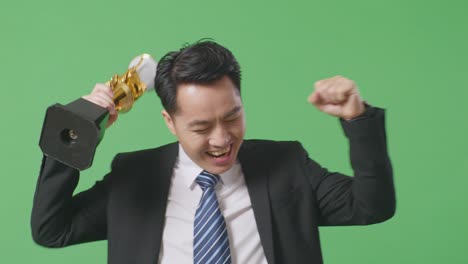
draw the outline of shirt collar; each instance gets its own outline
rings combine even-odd
[[[204,170],[194,162],[193,162],[179,143],[179,153],[178,160],[176,163],[177,168],[179,169],[183,178],[184,185],[188,188],[193,189],[197,184],[195,181],[197,176]],[[237,160],[236,162],[230,169],[225,172],[220,174],[220,182],[222,185],[229,186],[234,183],[235,179],[241,174],[241,168],[240,164]]]

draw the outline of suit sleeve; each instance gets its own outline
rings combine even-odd
[[[38,180],[34,197],[31,221],[32,236],[35,242],[46,247],[63,247],[75,244],[106,239],[106,232],[107,183],[109,176],[108,174],[103,180],[98,182],[91,188],[74,196],[73,193],[79,181],[79,171],[63,164],[51,158],[44,156]]]
[[[370,117],[348,122],[342,120],[341,124],[349,141],[351,165],[355,176],[351,177],[338,173],[329,172],[308,157],[307,153],[303,150],[304,169],[310,183],[315,191],[320,214],[320,224],[325,226],[336,225],[364,225],[382,222],[392,217],[395,212],[395,195],[391,163],[388,154],[385,127],[384,109],[375,108],[374,114]]]

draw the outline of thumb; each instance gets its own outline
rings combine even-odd
[[[109,116],[107,124],[106,123],[106,128],[110,127],[117,119],[118,117],[118,113],[116,112],[114,113],[110,113]]]
[[[313,103],[311,104],[318,106],[316,105],[320,104],[321,100],[320,94],[316,91],[314,91],[310,96],[309,94],[308,101],[308,102]]]

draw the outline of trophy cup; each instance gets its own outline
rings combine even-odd
[[[103,137],[109,115],[107,109],[97,105],[82,98],[80,98],[66,105],[57,104],[50,106],[47,110],[42,130],[39,146],[44,154],[78,170],[85,170],[91,166],[97,146]],[[154,88],[154,80],[156,73],[157,63],[149,54],[143,54],[133,59],[130,63],[128,70],[122,75],[115,75],[106,84],[111,87],[114,94],[113,100],[117,111],[124,113],[130,110],[136,100],[145,92]]]

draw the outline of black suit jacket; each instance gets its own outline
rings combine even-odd
[[[378,109],[372,117],[351,122],[341,122],[350,143],[350,154],[354,178],[328,171],[312,160],[298,142],[279,142],[260,140],[245,140],[238,155],[245,178],[262,244],[268,263],[322,263],[318,226],[325,225],[363,225],[381,222],[391,217],[395,210],[395,199],[391,166],[387,152],[383,110]],[[32,235],[37,244],[49,247],[62,247],[79,243],[108,239],[108,262],[114,264],[127,263],[157,263],[161,243],[168,194],[173,167],[178,155],[177,142],[159,148],[116,155],[111,172],[90,189],[73,196],[73,192],[78,183],[79,172],[50,158],[44,158],[36,190],[32,215]]]

